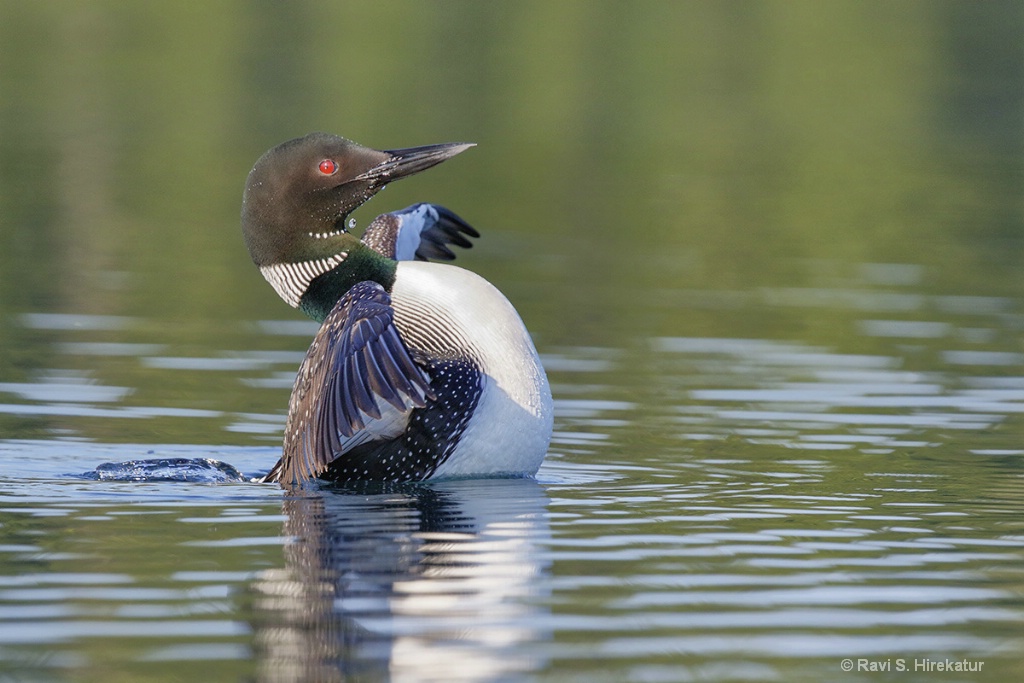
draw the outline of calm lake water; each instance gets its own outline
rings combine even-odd
[[[1007,681],[1024,679],[1024,8],[1017,3],[546,3],[218,4],[208,9],[132,3],[0,3],[0,679],[24,681],[704,681]],[[484,235],[456,261],[493,281],[515,304],[535,338],[556,396],[555,436],[538,478],[283,491],[268,484],[98,480],[97,466],[139,459],[212,458],[254,478],[277,460],[291,380],[316,327],[280,301],[248,260],[237,223],[241,190],[250,165],[270,145],[320,128],[381,148],[468,139],[479,147],[421,176],[395,184],[355,216],[362,227],[377,213],[425,199],[450,206]]]

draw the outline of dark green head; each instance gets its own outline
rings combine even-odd
[[[463,151],[473,145],[457,143],[393,150],[375,150],[334,135],[323,133],[312,133],[272,148],[259,159],[249,174],[243,197],[241,220],[244,239],[252,259],[283,298],[295,307],[313,278],[337,267],[353,252],[363,248],[359,240],[345,230],[347,216],[389,183],[431,167]]]
[[[365,147],[344,138],[324,133],[312,133],[272,148],[258,160],[249,175],[244,193],[241,218],[243,234],[252,259],[259,266],[303,261],[332,254],[328,240],[336,234],[343,234],[346,217],[390,182],[417,173],[441,162],[468,148],[469,144],[445,144],[414,148],[382,151]]]

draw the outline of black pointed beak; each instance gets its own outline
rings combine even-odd
[[[476,143],[446,143],[419,147],[383,151],[389,156],[385,161],[357,176],[355,180],[369,181],[376,185],[381,185],[420,172],[436,165],[474,146]]]

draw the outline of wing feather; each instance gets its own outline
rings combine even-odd
[[[458,215],[446,208],[436,204],[418,203],[404,209],[378,216],[368,227],[362,239],[363,243],[384,255],[395,260],[453,260],[456,254],[448,248],[449,244],[464,248],[473,247],[469,237],[478,238],[480,234]]]
[[[323,473],[330,463],[355,446],[376,440],[394,438],[406,424],[412,409],[425,406],[434,396],[428,374],[416,363],[395,326],[394,313],[388,293],[377,283],[366,281],[355,284],[335,306],[322,325],[300,367],[290,402],[282,459],[267,476],[266,480],[299,483]]]

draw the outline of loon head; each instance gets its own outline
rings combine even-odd
[[[260,157],[249,174],[243,196],[241,219],[243,236],[251,258],[283,298],[296,307],[310,280],[342,262],[351,251],[360,247],[358,239],[347,232],[345,223],[348,215],[391,182],[425,170],[473,146],[469,143],[450,143],[403,149],[379,150],[366,147],[341,137],[324,133],[312,133],[277,145]]]

